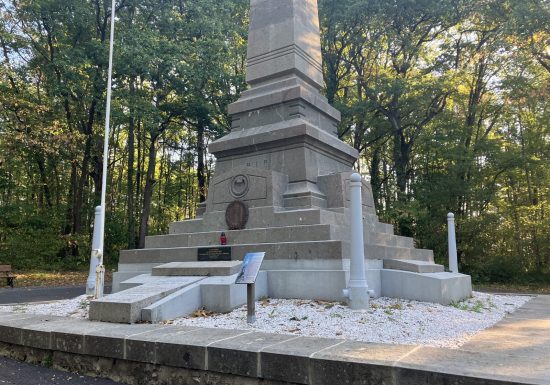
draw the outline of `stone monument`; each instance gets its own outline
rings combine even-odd
[[[118,272],[114,274],[113,290],[117,293],[91,304],[90,318],[118,322],[110,310],[117,306],[128,309],[123,322],[133,322],[141,319],[155,321],[174,317],[204,306],[216,311],[227,311],[246,302],[246,289],[234,285],[235,264],[248,252],[266,252],[256,291],[258,296],[266,295],[276,298],[297,298],[342,301],[349,277],[350,245],[350,179],[358,152],[337,138],[337,130],[340,114],[321,93],[323,80],[317,0],[251,0],[247,72],[246,79],[250,87],[229,109],[232,120],[232,132],[209,145],[209,150],[216,158],[215,177],[211,180],[207,200],[199,209],[199,218],[171,224],[169,235],[146,237],[146,249],[121,251]],[[392,226],[379,222],[375,211],[370,184],[363,179],[361,190],[367,281],[375,296],[388,296],[436,302],[445,304],[471,296],[470,276],[444,272],[443,266],[434,264],[432,250],[415,249],[413,239],[394,235]],[[198,250],[213,246],[215,256],[222,231],[226,235],[231,261],[198,262]]]

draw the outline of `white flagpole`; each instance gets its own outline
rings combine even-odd
[[[96,288],[95,297],[99,298],[103,296],[104,278],[105,269],[103,263],[104,244],[105,222],[106,193],[107,183],[107,176],[109,156],[110,115],[111,111],[112,83],[113,52],[114,48],[115,12],[116,5],[115,0],[112,0],[111,11],[110,47],[109,52],[108,82],[107,89],[106,111],[105,120],[105,133],[103,155],[102,189],[101,194],[101,219],[99,225],[100,233],[99,251],[100,263],[97,269],[96,278]]]

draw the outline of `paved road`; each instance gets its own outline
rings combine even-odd
[[[85,287],[71,286],[66,287],[25,287],[10,289],[12,288],[0,288],[0,304],[24,303],[49,301],[74,298],[81,295],[85,294]],[[106,287],[105,293],[110,293],[110,287]]]
[[[108,380],[82,376],[78,374],[59,371],[39,366],[0,357],[0,385],[114,385],[121,384]]]

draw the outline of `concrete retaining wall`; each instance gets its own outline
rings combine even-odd
[[[247,385],[258,384],[273,385],[296,384],[333,385],[420,385],[425,384],[482,385],[527,384],[532,382],[510,382],[493,375],[476,376],[460,373],[465,369],[455,368],[449,363],[457,361],[463,352],[413,346],[368,344],[342,340],[302,337],[233,330],[211,329],[144,324],[138,325],[117,325],[58,317],[0,313],[0,355],[78,372],[82,374],[99,376],[134,385]],[[433,362],[426,361],[426,357],[432,357]]]

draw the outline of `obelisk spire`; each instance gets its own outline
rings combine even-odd
[[[248,47],[248,60],[246,81],[252,86],[292,75],[296,75],[317,89],[323,88],[322,61],[317,0],[251,0],[251,8]]]
[[[208,149],[216,158],[216,173],[221,178],[238,173],[248,174],[254,182],[258,205],[263,204],[265,197],[272,196],[274,206],[289,208],[327,207],[327,198],[318,184],[319,177],[350,171],[359,154],[356,150],[339,139],[337,135],[337,125],[341,118],[339,111],[332,107],[320,92],[323,85],[322,63],[317,0],[251,0],[251,5],[247,73],[246,79],[251,88],[241,93],[240,98],[229,106],[228,111],[232,119],[232,128],[230,133],[210,144]],[[276,187],[261,187],[261,180],[275,180],[275,174],[289,179],[284,184],[284,192],[270,192]]]

